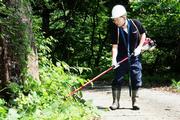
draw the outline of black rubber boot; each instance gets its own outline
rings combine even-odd
[[[135,110],[139,110],[140,108],[138,104],[138,90],[132,90],[132,109]]]
[[[121,89],[112,89],[112,93],[113,101],[112,105],[110,107],[111,110],[114,110],[119,109],[120,106],[119,103],[121,91]]]

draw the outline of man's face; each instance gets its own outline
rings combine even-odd
[[[125,18],[121,16],[122,17],[115,18],[113,19],[113,23],[117,25],[118,27],[122,27],[125,23],[126,18],[125,20]]]

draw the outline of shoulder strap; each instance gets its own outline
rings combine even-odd
[[[131,18],[131,21],[137,30],[138,32],[139,38],[140,40],[140,35],[141,37],[139,30],[133,20]]]

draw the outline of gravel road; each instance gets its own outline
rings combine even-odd
[[[153,89],[141,88],[139,94],[139,100],[140,110],[137,111],[131,110],[131,100],[129,96],[128,88],[124,87],[125,88],[122,88],[121,94],[120,109],[112,111],[113,110],[109,110],[109,107],[112,103],[111,87],[109,86],[95,86],[92,88],[90,88],[83,90],[83,98],[88,101],[91,101],[93,105],[97,107],[99,109],[100,115],[101,116],[100,120],[180,120],[180,94],[173,93],[162,91],[158,91]]]

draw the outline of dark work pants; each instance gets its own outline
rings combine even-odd
[[[140,59],[137,55],[137,57],[132,56],[131,59],[131,63],[130,67],[129,64],[128,60],[123,62],[124,63],[121,63],[119,67],[116,69],[115,70],[115,77],[113,81],[112,82],[112,89],[115,88],[121,88],[122,83],[124,78],[124,75],[130,71],[128,70],[130,70],[132,90],[137,90],[141,85],[142,87],[142,67]]]

